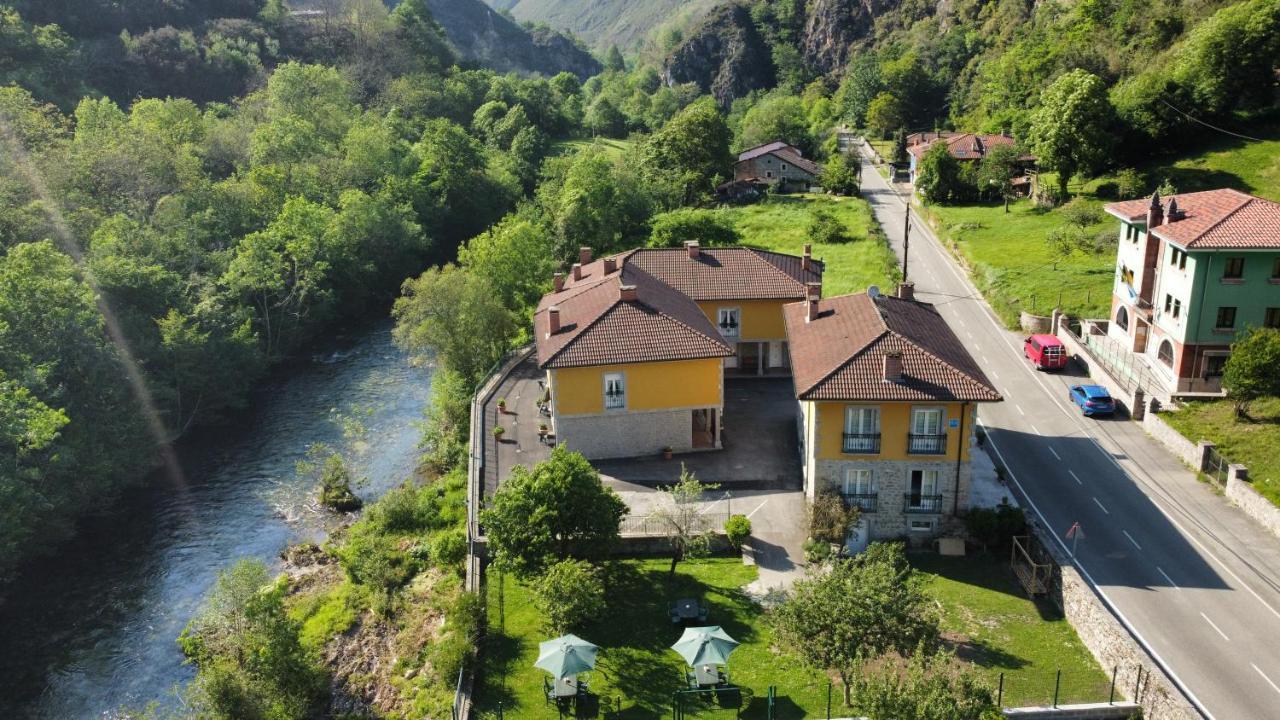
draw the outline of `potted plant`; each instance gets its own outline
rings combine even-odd
[[[497,406],[499,413],[506,413],[506,402],[505,397],[497,399]]]
[[[502,425],[498,425],[493,428],[492,433],[497,441],[501,442],[505,433],[505,429]]]
[[[673,455],[673,449],[669,446],[665,446],[662,451],[664,460],[671,460]]]
[[[545,439],[549,432],[549,426],[545,423],[540,423],[538,427],[538,433],[541,439]]]

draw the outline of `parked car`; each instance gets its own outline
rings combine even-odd
[[[1025,338],[1024,343],[1024,356],[1030,360],[1037,369],[1048,370],[1059,370],[1065,367],[1069,359],[1065,346],[1057,337],[1047,334],[1038,334]]]
[[[1075,404],[1081,408],[1083,415],[1088,416],[1113,414],[1116,408],[1115,402],[1105,387],[1097,385],[1078,385],[1070,388],[1069,399]]]

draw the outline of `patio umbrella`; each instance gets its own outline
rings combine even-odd
[[[727,664],[728,657],[739,644],[719,626],[687,628],[680,639],[671,648],[682,656],[691,667],[707,664],[716,665]]]
[[[599,647],[572,634],[568,634],[551,640],[541,642],[539,648],[539,656],[534,666],[550,673],[558,679],[580,673],[594,668]]]

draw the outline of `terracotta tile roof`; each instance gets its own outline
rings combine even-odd
[[[803,171],[815,177],[821,173],[821,167],[816,163],[801,156],[798,152],[791,148],[785,148],[773,152],[772,154],[784,162],[788,162]]]
[[[792,147],[787,143],[780,141],[776,141],[744,150],[738,156],[738,161],[743,161],[748,160],[765,155],[778,150]]]
[[[917,157],[921,157],[938,141],[946,142],[949,152],[955,157],[963,160],[982,159],[991,148],[1002,145],[1015,146],[1016,142],[1013,137],[999,134],[943,133],[942,137],[919,142],[908,147],[908,152]],[[1018,159],[1025,160],[1034,160],[1035,156],[1024,154]]]
[[[624,268],[605,275],[602,260],[589,264],[581,279],[557,293],[550,293],[542,298],[534,318],[539,368],[550,368],[726,357],[734,351],[693,301],[638,268]],[[549,334],[551,306],[559,307],[561,328],[556,334]],[[635,285],[636,300],[622,300],[622,285]]]
[[[619,265],[639,268],[683,294],[697,301],[763,299],[803,299],[806,295],[806,283],[822,281],[823,264],[813,259],[808,270],[803,269],[801,257],[750,248],[701,248],[697,258],[689,258],[686,249],[640,249],[619,256]]]
[[[888,296],[873,298],[864,293],[820,300],[818,318],[806,323],[807,302],[785,305],[784,309],[796,395],[801,400],[894,401],[1000,401],[1000,395],[932,305]],[[898,382],[884,380],[884,356],[890,352],[902,353],[903,376]]]
[[[1280,203],[1260,198],[1232,189],[1213,190],[1173,195],[1168,199],[1177,204],[1178,218],[1170,219],[1166,208],[1166,221],[1152,230],[1155,236],[1187,249],[1269,249],[1280,248]],[[1106,205],[1106,211],[1124,220],[1145,222],[1151,199],[1145,198]]]

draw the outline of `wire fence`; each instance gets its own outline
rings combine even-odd
[[[1229,472],[1231,461],[1220,454],[1215,447],[1207,447],[1206,452],[1204,466],[1202,471],[1204,476],[1214,483],[1221,489],[1225,489]]]
[[[1056,707],[1062,705],[1113,702],[1123,699],[1133,688],[1122,688],[1117,685],[1119,667],[1113,667],[1108,675],[1100,676],[1095,673],[1068,673],[1061,670],[1038,672],[1024,672],[1000,673],[995,680],[997,703],[1001,708],[1026,707]]]
[[[638,516],[632,515],[625,516],[620,527],[620,535],[643,536],[665,536],[671,533],[671,526],[670,521],[660,514],[647,514]],[[707,512],[694,515],[690,531],[697,533],[722,533],[729,516],[729,512]]]

